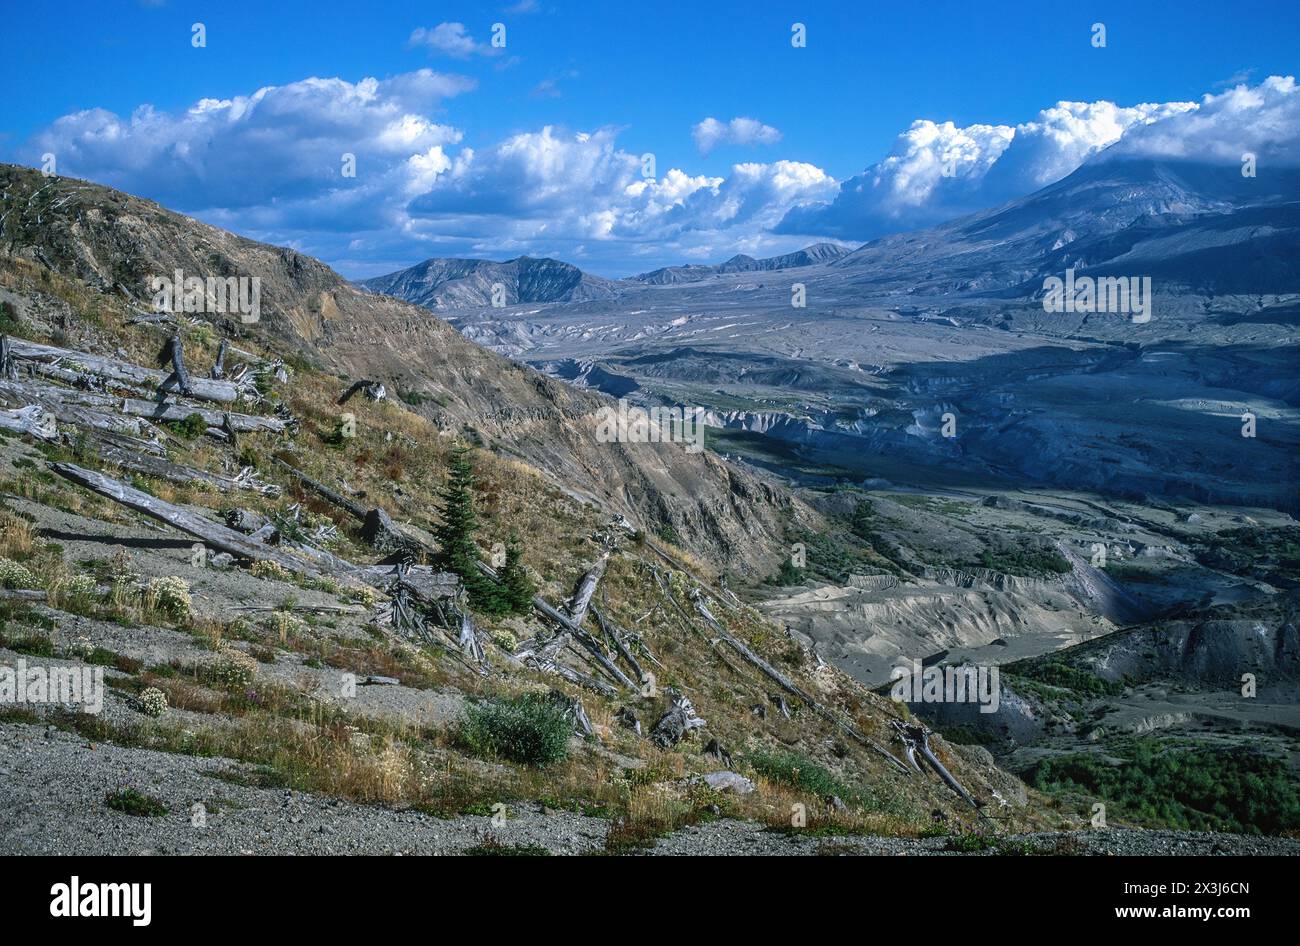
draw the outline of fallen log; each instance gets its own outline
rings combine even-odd
[[[260,605],[234,606],[229,609],[238,612],[271,613],[279,611],[285,611],[305,613],[338,615],[359,614],[365,614],[367,610],[359,606],[327,605],[309,605],[292,602],[287,602],[279,605]]]
[[[248,490],[271,496],[278,495],[278,487],[260,483],[252,473],[251,468],[244,468],[239,475],[232,477],[180,465],[162,458],[138,454],[101,441],[97,445],[100,457],[106,461],[127,470],[180,484],[200,483],[209,485],[223,492]]]
[[[0,588],[0,599],[4,599],[28,601],[43,601],[47,600],[47,591],[36,589],[16,589]]]
[[[367,516],[368,510],[362,505],[347,498],[304,473],[300,470],[279,457],[272,457],[274,463],[295,477],[306,486],[330,502],[345,510],[358,519],[364,521]]]
[[[44,397],[63,403],[81,406],[111,408],[122,414],[142,417],[154,422],[171,421],[182,421],[197,413],[209,427],[226,428],[242,433],[263,431],[282,434],[290,425],[281,417],[231,413],[172,402],[115,397],[107,395],[45,387],[41,392]]]
[[[158,434],[152,426],[142,419],[126,418],[112,414],[107,414],[64,402],[48,396],[50,389],[14,382],[0,380],[0,397],[7,402],[24,406],[35,405],[43,409],[60,422],[139,438],[142,434]]]
[[[59,435],[55,416],[40,405],[34,404],[17,409],[0,411],[0,428],[12,432],[30,435],[47,442],[57,441]]]
[[[223,525],[214,522],[183,508],[150,495],[96,471],[88,470],[67,462],[53,462],[49,467],[57,474],[100,495],[197,538],[211,548],[251,561],[271,561],[292,572],[313,577],[331,577],[363,582],[362,569],[345,562],[346,571],[327,564],[306,561],[285,551],[257,542]]]
[[[546,672],[554,673],[575,684],[586,687],[611,698],[617,697],[618,692],[615,688],[595,678],[585,674],[557,661],[550,664],[544,664],[533,659],[523,661],[526,665],[530,665]]]
[[[785,690],[797,697],[819,715],[851,736],[856,740],[889,761],[893,767],[907,775],[908,770],[895,756],[817,700],[758,655],[742,642],[726,631],[712,614],[696,588],[692,596],[697,610],[724,642],[734,649],[740,656]]]
[[[160,388],[170,375],[158,369],[139,366],[117,359],[10,338],[10,350],[14,359],[47,363],[66,361],[78,366],[82,372],[118,381]],[[198,399],[231,404],[243,393],[241,386],[233,382],[208,379],[192,379],[189,395]]]
[[[919,772],[921,770],[915,759],[915,752],[919,751],[925,760],[951,789],[973,807],[980,809],[980,805],[973,797],[948,770],[936,756],[929,744],[930,730],[923,725],[905,723],[895,720],[893,724],[898,733],[899,738],[906,748],[908,759]]]
[[[590,610],[605,636],[612,640],[617,651],[623,659],[633,671],[637,680],[644,682],[648,679],[646,673],[633,655],[622,638],[623,630],[610,619],[606,617],[602,611],[592,606]]]

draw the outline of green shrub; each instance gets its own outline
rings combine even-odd
[[[188,415],[182,420],[168,422],[165,426],[184,439],[191,440],[203,435],[209,425],[202,415],[196,412]]]
[[[1104,800],[1111,809],[1111,816],[1154,827],[1256,834],[1278,834],[1300,830],[1300,787],[1289,773],[1285,762],[1248,749],[1170,748],[1153,739],[1141,739],[1114,749],[1125,761],[1116,766],[1089,754],[1077,754],[1042,760],[1026,774],[1026,780],[1037,789],[1059,794],[1079,791]]]
[[[1059,552],[1051,548],[1030,546],[1028,547],[986,549],[980,553],[979,564],[984,568],[1012,575],[1031,577],[1038,577],[1054,574],[1065,574],[1072,571],[1072,566]]]
[[[1062,660],[1049,660],[1039,664],[1016,669],[1015,675],[1047,685],[1068,690],[1083,696],[1093,697],[1114,696],[1123,692],[1125,686],[1121,683],[1106,681],[1091,671],[1074,666]]]
[[[19,334],[23,328],[13,305],[7,301],[0,301],[0,334]]]
[[[157,817],[167,814],[168,808],[161,800],[131,788],[126,788],[106,795],[105,801],[106,807],[137,817]]]
[[[749,755],[748,760],[757,772],[769,779],[813,794],[820,798],[835,796],[846,802],[861,802],[861,792],[841,781],[831,772],[802,754],[791,751],[772,751],[760,750]]]
[[[529,693],[512,699],[490,698],[469,706],[458,731],[459,741],[478,755],[499,757],[525,764],[542,767],[556,763],[565,757],[573,727],[564,707],[543,694]]]

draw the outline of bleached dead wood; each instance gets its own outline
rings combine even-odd
[[[374,381],[367,379],[363,379],[354,382],[340,397],[337,402],[340,406],[349,400],[359,391],[363,391],[368,399],[376,401],[384,400],[387,396],[385,387],[382,382]]]
[[[292,602],[286,602],[278,605],[261,605],[231,606],[230,610],[240,612],[263,613],[273,613],[279,611],[287,611],[303,613],[342,615],[366,614],[366,609],[358,606],[338,605],[311,605]]]
[[[97,446],[101,458],[124,469],[180,484],[204,483],[224,492],[239,490],[248,490],[268,495],[276,495],[279,488],[259,482],[246,467],[239,475],[232,477],[180,465],[161,458],[145,455],[100,442]]]
[[[23,434],[28,434],[44,441],[54,441],[58,439],[56,417],[44,408],[35,403],[21,408],[0,411],[0,429]]]
[[[904,723],[895,719],[893,725],[906,749],[908,759],[916,769],[921,771],[914,755],[918,752],[952,790],[975,808],[981,808],[974,798],[947,769],[934,753],[929,743],[930,730],[925,725]]]
[[[76,366],[79,371],[119,381],[159,389],[168,378],[169,373],[156,369],[139,366],[117,359],[11,338],[10,347],[13,357],[18,360],[48,363],[63,362],[65,367]],[[240,386],[233,382],[208,379],[191,379],[189,395],[198,399],[222,403],[233,403],[242,393]]]
[[[295,573],[316,577],[330,577],[354,581],[364,581],[362,569],[332,557],[334,563],[309,562],[287,552],[255,541],[223,525],[216,523],[188,510],[150,495],[96,471],[88,470],[71,463],[57,462],[49,465],[55,473],[96,493],[202,540],[210,548],[253,561],[271,561]]]
[[[549,699],[563,709],[565,715],[572,721],[575,733],[584,737],[593,737],[595,732],[580,698],[572,697],[558,690],[553,689],[549,695]]]
[[[437,571],[430,566],[415,565],[407,566],[377,565],[358,566],[359,572],[364,576],[367,582],[378,587],[397,582],[421,603],[432,604],[453,599],[459,594],[461,586],[459,577],[453,573]]]
[[[11,351],[9,339],[7,335],[0,334],[0,378],[7,380],[17,380],[17,375],[16,363]]]
[[[175,332],[168,343],[170,361],[172,366],[172,372],[164,379],[159,389],[167,389],[173,385],[183,394],[188,396],[192,393],[188,371],[184,363],[184,354],[179,332]]]
[[[650,739],[664,749],[672,747],[693,730],[704,727],[707,722],[696,715],[692,702],[683,694],[673,692],[669,708],[652,729]]]
[[[586,687],[611,698],[616,697],[618,692],[615,688],[595,678],[574,669],[558,661],[548,665],[543,665],[534,660],[525,660],[524,662],[546,671],[554,673],[575,684]]]
[[[210,371],[210,378],[213,380],[223,380],[225,373],[224,366],[225,358],[228,348],[228,342],[224,338],[220,343],[218,351],[213,366]]]
[[[463,654],[469,659],[481,665],[486,663],[486,658],[475,626],[469,614],[467,609],[458,607],[460,628],[457,642]]]
[[[106,395],[51,389],[46,389],[48,395],[66,403],[114,409],[123,414],[143,417],[155,422],[170,421],[183,421],[193,414],[197,414],[210,426],[219,428],[225,426],[242,433],[263,431],[282,434],[289,426],[281,417],[233,413],[163,401],[153,401],[129,398],[116,398]]]
[[[0,599],[4,599],[28,601],[43,601],[47,600],[47,591],[36,589],[16,589],[0,588]]]
[[[62,423],[103,430],[136,437],[151,435],[156,438],[160,435],[148,422],[137,418],[127,418],[112,414],[108,414],[64,402],[55,397],[48,396],[51,389],[14,382],[0,380],[0,400],[24,406],[35,405],[42,408]]]
[[[304,485],[333,504],[338,506],[360,520],[364,521],[368,511],[366,507],[347,498],[293,466],[279,457],[273,457],[273,462],[296,478]]]
[[[645,672],[624,641],[623,636],[627,633],[609,618],[600,610],[592,606],[591,611],[602,631],[608,639],[612,640],[617,651],[632,670],[637,680],[645,682],[647,677]]]
[[[288,423],[280,417],[251,415],[225,412],[171,402],[115,397],[110,395],[50,386],[0,380],[0,393],[12,398],[20,398],[51,406],[60,405],[59,414],[63,408],[83,408],[98,409],[95,413],[113,412],[131,417],[141,417],[153,422],[172,421],[183,421],[192,414],[198,414],[209,425],[219,427],[228,422],[232,429],[242,432],[264,431],[281,434],[289,427]],[[129,430],[140,425],[120,420],[117,426]],[[104,426],[99,422],[92,426]]]
[[[798,698],[815,712],[888,761],[897,769],[906,774],[908,770],[895,756],[817,700],[723,628],[708,608],[701,594],[696,588],[692,596],[696,609],[718,635],[720,639],[731,647],[745,660],[785,690]]]
[[[566,610],[573,624],[579,627],[585,618],[588,609],[599,582],[605,571],[610,555],[609,550],[605,550],[595,563],[592,568],[587,571],[579,581],[572,596],[566,606]]]

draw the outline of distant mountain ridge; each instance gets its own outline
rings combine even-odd
[[[505,262],[473,259],[433,258],[393,273],[360,281],[356,284],[368,291],[392,296],[429,308],[451,308],[493,305],[493,286],[502,286],[505,305],[560,302],[579,302],[612,297],[618,293],[617,283],[586,273],[577,267],[560,260],[522,256]]]
[[[1158,277],[1162,282],[1212,292],[1254,291],[1292,292],[1300,282],[1300,169],[1279,167],[1257,178],[1243,178],[1239,168],[1187,160],[1157,160],[1107,156],[1090,161],[1067,177],[1025,197],[927,229],[878,238],[829,264],[833,269],[852,274],[853,281],[922,292],[1020,295],[1046,275],[1062,275],[1067,268],[1095,274],[1143,274]]]
[[[631,277],[632,281],[660,285],[696,282],[714,275],[730,273],[775,271],[832,262],[846,256],[852,251],[836,244],[821,242],[791,253],[761,259],[739,254],[719,265],[687,265],[666,267]]]

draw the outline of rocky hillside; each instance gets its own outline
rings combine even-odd
[[[61,851],[71,824],[113,852],[456,851],[488,853],[729,849],[752,844],[773,852],[818,853],[827,837],[911,837],[918,852],[994,850],[1013,832],[1079,826],[1047,809],[978,747],[960,747],[913,727],[899,706],[869,692],[738,599],[719,575],[743,560],[770,518],[797,508],[777,491],[713,458],[654,450],[598,458],[579,420],[599,400],[478,349],[422,309],[354,289],[313,259],[241,239],[103,188],[7,168],[0,184],[0,494],[0,667],[103,673],[104,691],[90,713],[51,698],[0,708],[5,793],[0,798],[0,850]],[[261,276],[261,319],[248,325],[225,313],[149,312],[150,277],[175,271]],[[691,504],[722,504],[709,525],[670,509],[666,520],[736,546],[712,561],[646,531],[579,495],[597,483],[630,510],[642,502],[673,504],[654,483],[684,484]],[[450,572],[437,538],[454,470],[468,463],[477,555],[501,570]],[[516,541],[530,590],[504,609],[478,605],[476,586],[510,590],[495,550]],[[924,771],[902,763],[899,732],[929,743]],[[1049,851],[1058,838],[1022,842]]]
[[[741,572],[765,566],[780,554],[779,521],[787,515],[805,515],[781,489],[710,454],[687,454],[681,444],[597,443],[598,412],[614,402],[597,392],[578,390],[479,347],[422,307],[354,287],[322,263],[285,248],[257,243],[171,212],[151,202],[82,181],[44,177],[31,169],[0,165],[0,245],[11,259],[69,280],[60,311],[47,316],[62,329],[86,305],[129,312],[151,310],[150,278],[160,275],[243,276],[260,279],[261,318],[255,325],[226,320],[238,336],[347,378],[380,380],[446,437],[470,436],[493,450],[533,466],[572,495],[627,516],[640,529],[672,535],[681,545]],[[14,297],[20,315],[30,314],[28,300]]]
[[[767,258],[757,259],[741,253],[718,265],[690,265],[666,267],[632,277],[637,282],[655,285],[664,285],[697,282],[718,274],[777,271],[831,262],[847,255],[850,251],[838,245],[829,243],[818,243],[795,252]]]
[[[494,287],[500,286],[500,306],[560,302],[578,302],[612,297],[619,291],[616,283],[586,273],[571,264],[554,259],[521,257],[504,262],[470,259],[430,259],[401,271],[361,281],[359,285],[368,291],[389,295],[433,309],[492,306]]]

